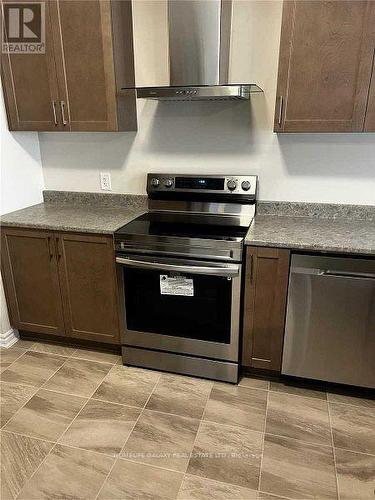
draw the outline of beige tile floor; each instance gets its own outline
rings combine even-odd
[[[51,500],[106,499],[253,500],[289,499],[344,500],[375,499],[375,400],[292,387],[280,383],[244,378],[238,386],[121,366],[120,356],[56,345],[21,341],[9,349],[1,351],[1,499]]]

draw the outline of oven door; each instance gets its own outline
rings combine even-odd
[[[124,306],[124,326],[121,340],[124,345],[199,356],[222,360],[238,362],[239,353],[239,333],[241,265],[154,257],[136,256],[116,256],[120,282],[120,296]]]

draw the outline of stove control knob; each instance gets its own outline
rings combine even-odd
[[[158,178],[152,178],[151,181],[151,186],[155,188],[157,188],[159,186],[160,182]]]
[[[237,187],[237,182],[233,179],[231,179],[227,181],[227,188],[231,191],[235,190]]]
[[[166,179],[164,182],[164,186],[167,188],[171,188],[173,186],[173,182],[172,179]]]
[[[251,187],[251,183],[248,181],[242,181],[241,186],[244,191],[248,191],[250,188]]]

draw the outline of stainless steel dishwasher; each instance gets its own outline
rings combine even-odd
[[[375,260],[358,258],[293,255],[291,263],[282,369],[282,374],[311,379],[347,384],[369,388],[375,388]]]

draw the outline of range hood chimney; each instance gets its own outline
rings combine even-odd
[[[165,0],[163,3],[166,32],[164,46],[157,41],[154,45],[162,45],[164,54],[160,54],[160,66],[165,68],[166,75],[162,85],[154,85],[150,78],[146,85],[136,86],[137,98],[143,98],[163,100],[208,100],[249,99],[251,92],[263,92],[255,83],[233,83],[234,79],[230,78],[231,46],[233,25],[232,12],[232,0]],[[134,28],[134,35],[141,37],[150,35],[145,33],[137,34]],[[138,64],[147,63],[147,55]],[[156,17],[155,24],[160,21]],[[153,70],[148,73],[153,74]]]

